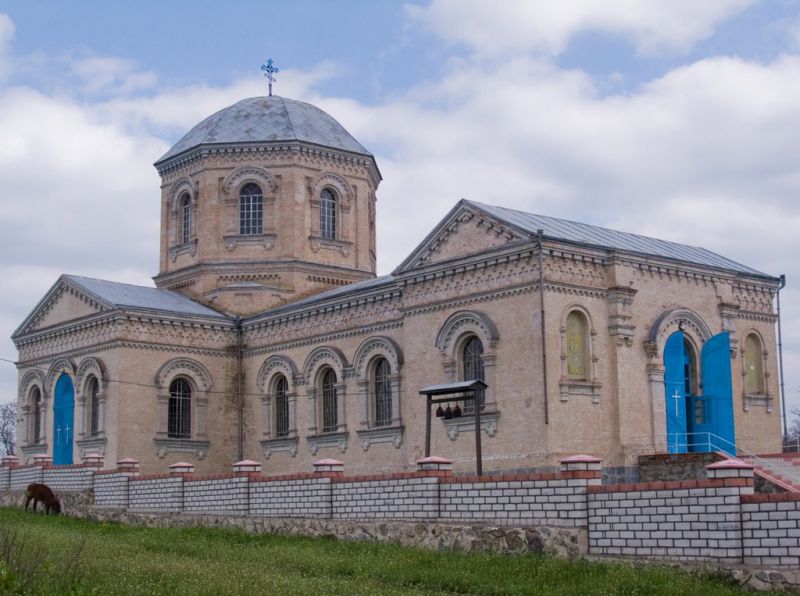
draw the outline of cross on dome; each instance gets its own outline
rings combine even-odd
[[[272,58],[269,58],[266,63],[261,66],[261,70],[264,71],[264,75],[268,80],[269,96],[272,96],[272,84],[277,80],[273,75],[279,72],[279,68],[273,62]]]

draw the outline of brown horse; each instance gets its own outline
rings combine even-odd
[[[28,485],[25,492],[26,499],[24,509],[27,511],[30,501],[33,500],[33,511],[35,512],[39,501],[44,504],[46,514],[52,513],[57,514],[61,514],[61,506],[58,499],[47,485],[34,483]]]

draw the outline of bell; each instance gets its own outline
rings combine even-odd
[[[444,412],[444,418],[447,419],[452,419],[453,417],[453,413],[451,409],[449,403],[448,405]]]
[[[462,415],[462,411],[459,405],[457,404],[456,404],[454,409],[453,410],[453,416],[454,418],[461,417]]]
[[[446,414],[440,404],[436,410],[435,415],[435,416],[440,418],[444,416]]]

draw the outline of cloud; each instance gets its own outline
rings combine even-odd
[[[0,82],[8,75],[11,68],[10,60],[8,56],[8,51],[15,32],[15,26],[13,20],[5,14],[0,13]]]
[[[126,95],[134,92],[153,88],[157,82],[157,75],[151,71],[140,71],[135,61],[113,57],[94,56],[69,60],[68,68],[70,73],[80,81],[82,90],[86,94],[97,94]]]
[[[716,24],[742,11],[755,0],[672,0],[668,2],[657,0],[617,0],[613,2],[598,2],[594,0],[572,0],[568,2],[538,2],[526,0],[506,0],[501,5],[480,0],[433,0],[426,8],[407,4],[406,11],[410,18],[426,27],[450,43],[463,44],[484,55],[505,55],[528,52],[556,55],[564,51],[572,38],[583,32],[599,32],[626,37],[641,53],[685,52],[697,42],[711,35]]]

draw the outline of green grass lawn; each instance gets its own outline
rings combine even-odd
[[[689,594],[740,594],[740,588],[717,579],[689,574],[665,567],[564,561],[546,557],[437,552],[370,543],[345,543],[332,540],[247,534],[243,532],[205,528],[155,529],[96,523],[0,508],[0,589],[1,593],[70,594],[300,594],[311,596],[334,594]]]

